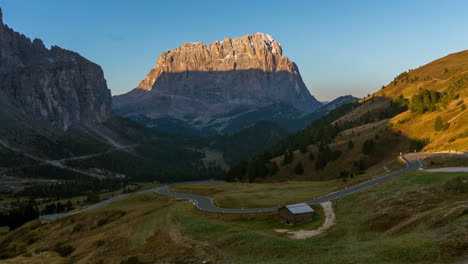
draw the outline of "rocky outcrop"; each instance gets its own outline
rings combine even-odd
[[[3,23],[0,9],[0,90],[2,101],[17,110],[33,118],[47,121],[56,127],[65,130],[76,124],[102,122],[108,119],[111,113],[111,96],[100,66],[91,62],[74,52],[54,46],[50,49],[46,48],[40,39],[31,40],[25,36],[16,32]]]
[[[142,82],[134,90],[124,95],[114,97],[113,106],[117,113],[130,118],[138,116],[153,119],[170,118],[197,128],[210,127],[221,133],[231,119],[240,114],[253,111],[274,104],[282,104],[296,109],[303,113],[308,113],[319,107],[320,103],[310,94],[302,80],[297,66],[288,58],[282,55],[282,46],[267,34],[259,33],[233,39],[227,38],[222,41],[217,41],[211,44],[197,43],[187,43],[173,50],[164,52],[157,60],[156,65]],[[259,120],[253,120],[249,123],[254,123]]]

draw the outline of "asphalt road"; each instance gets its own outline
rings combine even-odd
[[[123,194],[113,197],[109,199],[93,205],[79,211],[64,213],[44,215],[40,216],[39,220],[46,222],[56,220],[75,213],[84,212],[100,208],[125,197],[132,194],[139,194],[153,192],[166,196],[191,200],[200,209],[206,211],[222,213],[254,213],[271,212],[276,211],[279,207],[242,209],[237,209],[221,208],[214,205],[211,198],[197,195],[171,192],[171,190],[174,186],[181,185],[208,183],[224,183],[224,181],[194,181],[190,182],[181,182],[162,186],[133,193]],[[317,204],[336,199],[373,186],[394,177],[408,172],[417,170],[422,167],[420,160],[432,156],[451,156],[468,157],[468,154],[440,153],[418,153],[414,154],[406,154],[403,158],[407,164],[406,167],[400,170],[368,181],[321,197],[306,201],[304,202],[310,205]]]
[[[453,156],[468,157],[468,154],[442,153],[417,153],[413,154],[407,154],[401,158],[408,164],[403,169],[362,183],[327,195],[304,202],[309,205],[313,205],[336,199],[368,188],[399,175],[412,171],[417,170],[422,167],[420,160],[432,156]],[[221,208],[214,205],[211,198],[197,195],[181,193],[176,193],[171,191],[172,187],[179,185],[207,183],[222,183],[222,181],[197,181],[195,182],[184,182],[167,185],[156,188],[155,192],[159,194],[172,197],[192,200],[199,209],[206,211],[222,213],[252,213],[271,212],[276,211],[279,207],[243,209],[235,209]]]

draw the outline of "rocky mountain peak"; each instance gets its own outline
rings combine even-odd
[[[111,96],[100,66],[89,61],[82,57],[77,53],[54,46],[49,50],[40,39],[31,40],[27,37],[0,23],[0,73],[2,77],[0,81],[0,92],[3,105],[15,109],[19,112],[35,119],[43,120],[60,129],[67,130],[73,125],[85,123],[102,122],[108,119],[111,114]]]
[[[272,36],[264,33],[257,33],[233,39],[227,37],[222,41],[216,41],[210,44],[206,44],[201,42],[191,43],[186,43],[170,51],[163,52],[156,62],[156,65],[148,75],[137,87],[138,89],[149,90],[153,89],[155,81],[164,73],[170,73],[192,71],[212,72],[221,71],[248,70],[260,70],[266,72],[274,72],[285,71],[292,74],[299,74],[297,66],[287,57],[282,55],[282,48],[280,44],[274,40]]]
[[[154,126],[174,126],[186,128],[215,131],[221,133],[231,132],[243,126],[250,125],[261,120],[272,120],[287,112],[292,114],[288,118],[297,118],[318,108],[320,104],[309,92],[300,75],[298,68],[288,57],[283,56],[282,46],[268,34],[258,33],[232,39],[228,38],[208,44],[188,42],[172,50],[163,52],[156,61],[156,65],[136,88],[127,94],[114,97],[112,106],[118,114],[137,120],[143,120],[146,124],[150,123]]]

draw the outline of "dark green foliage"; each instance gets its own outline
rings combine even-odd
[[[441,117],[442,116],[437,116],[435,120],[434,126],[434,130],[438,132],[440,131],[444,131],[444,130],[448,129],[449,125],[448,123],[444,123]]]
[[[301,147],[300,145],[300,149],[299,147],[300,152],[304,154],[305,153],[307,153],[307,146],[306,145],[302,145]]]
[[[410,111],[418,114],[422,114],[428,111],[435,111],[437,108],[437,104],[441,101],[442,97],[442,94],[438,92],[432,90],[428,90],[424,89],[425,90],[422,90],[418,93],[413,95],[410,102]]]
[[[100,200],[99,193],[98,193],[95,191],[89,191],[87,195],[86,201],[88,201],[86,202],[91,204],[95,203],[98,203]]]
[[[67,245],[62,245],[62,243],[57,243],[55,246],[54,251],[55,251],[61,255],[63,257],[69,256],[75,249],[71,246]]]
[[[229,181],[243,181],[246,175],[247,171],[247,161],[241,161],[230,169],[227,173],[226,176],[226,180]]]
[[[275,164],[277,163],[273,161],[268,163],[267,164],[267,168],[269,172],[269,174],[273,176],[274,175],[279,171],[279,168],[277,164]]]
[[[348,149],[353,149],[354,148],[354,144],[352,140],[349,140],[348,143]]]
[[[328,163],[328,162],[336,160],[340,157],[341,153],[341,151],[337,150],[333,151],[330,149],[328,145],[320,145],[317,160],[315,164],[315,168],[317,169],[321,169],[325,167]]]
[[[375,149],[375,144],[374,140],[370,139],[368,139],[363,143],[362,152],[363,154],[368,155],[372,153]]]
[[[315,157],[314,153],[311,152],[309,155],[309,160],[312,161],[316,158]]]
[[[110,191],[114,190],[119,189],[127,184],[126,179],[102,179],[84,178],[68,181],[64,181],[59,183],[49,184],[39,184],[27,187],[18,193],[20,196],[39,197],[43,197],[59,199],[75,197],[76,196],[85,195],[92,192],[96,193],[100,191]]]
[[[355,174],[360,174],[364,172],[368,167],[366,160],[363,158],[360,159],[353,162],[352,169]]]
[[[461,107],[461,111],[465,111],[467,108],[465,104],[462,104]]]
[[[9,226],[10,230],[14,230],[22,225],[27,222],[38,218],[39,214],[37,207],[36,209],[36,204],[34,200],[29,201],[20,203],[19,206],[4,213],[0,213],[0,226],[5,226],[3,225]]]
[[[29,165],[27,166],[33,166],[38,164],[38,161],[13,151],[12,150],[0,147],[0,167],[10,168],[14,167],[23,166]]]
[[[285,165],[292,163],[292,162],[294,158],[294,156],[292,152],[288,151],[284,154],[283,159],[283,160],[282,164]]]
[[[349,176],[349,172],[346,170],[344,170],[340,172],[340,176],[338,177],[343,178],[347,178]]]
[[[428,143],[429,145],[429,139],[426,138],[424,139],[411,138],[409,144],[409,150],[410,152],[419,151],[423,149]]]
[[[295,174],[298,174],[299,175],[304,173],[304,169],[302,163],[303,162],[298,162],[295,167],[294,170]]]
[[[240,130],[232,134],[225,135],[212,138],[206,139],[213,148],[221,150],[225,159],[228,163],[233,165],[243,160],[251,157],[255,154],[269,147],[275,143],[280,139],[287,135],[287,131],[276,123],[263,121]]]
[[[68,202],[64,204],[60,203],[61,202],[55,203],[47,204],[41,212],[42,215],[47,214],[53,214],[57,213],[68,212],[74,209],[73,205],[70,200]]]
[[[142,264],[142,262],[140,262],[138,258],[134,256],[132,256],[127,259],[120,262],[120,264]]]

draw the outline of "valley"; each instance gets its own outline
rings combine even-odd
[[[32,252],[30,257],[17,257],[6,263],[33,263],[34,259],[46,259],[54,263],[60,263],[70,258],[80,263],[88,263],[91,257],[97,262],[117,262],[133,255],[143,262],[155,258],[171,262],[177,261],[192,262],[207,261],[220,264],[228,260],[232,263],[250,263],[267,260],[273,263],[295,263],[307,260],[312,263],[341,262],[351,253],[354,260],[381,263],[439,263],[441,259],[456,259],[463,250],[463,230],[466,226],[466,216],[462,213],[466,189],[467,175],[463,173],[440,173],[410,172],[373,187],[336,200],[334,206],[337,222],[324,235],[306,240],[290,240],[286,235],[273,231],[284,227],[277,222],[275,214],[221,214],[201,211],[188,202],[151,193],[131,196],[99,209],[71,216],[45,225],[34,221],[8,235],[2,242],[3,255],[13,250],[11,237],[15,237],[16,250]],[[321,210],[317,209],[318,214],[311,223],[293,228],[314,229],[321,225]],[[70,255],[53,252],[59,245],[70,249]],[[101,254],[108,247],[114,248],[111,254]],[[410,251],[401,252],[401,246],[410,247]],[[309,259],[310,250],[314,252],[314,260]],[[434,231],[438,234],[438,239],[431,238]],[[242,255],[236,254],[239,250],[244,251]]]
[[[468,53],[463,36],[450,30],[463,28],[463,21],[454,26],[456,9],[424,2],[424,10],[412,11],[414,3],[353,3],[352,8],[347,2],[302,4],[215,3],[111,3],[52,3],[48,1],[19,6],[16,2],[1,3],[0,11],[0,264],[107,264],[194,263],[213,264],[244,263],[379,263],[384,264],[417,263],[460,264],[468,261]],[[424,20],[424,31],[408,30]],[[417,38],[417,49],[409,44]]]

